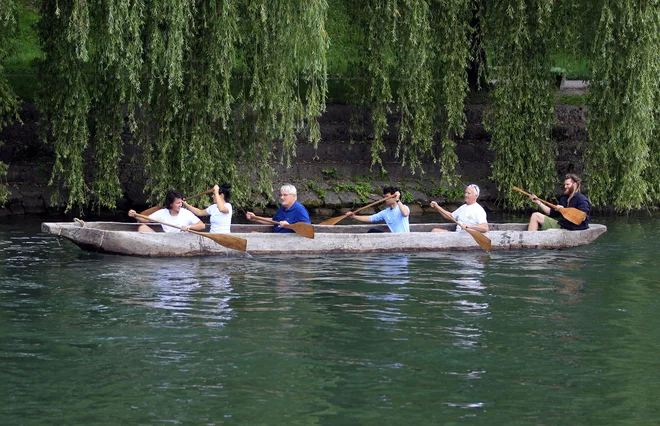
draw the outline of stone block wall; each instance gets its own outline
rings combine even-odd
[[[349,182],[360,177],[372,176],[374,190],[385,184],[397,184],[405,189],[419,206],[426,206],[440,177],[439,166],[429,157],[423,161],[424,174],[411,175],[409,168],[400,166],[401,161],[395,157],[397,145],[396,138],[395,119],[390,120],[390,133],[385,138],[386,152],[381,156],[386,175],[377,166],[372,169],[370,151],[373,131],[367,123],[357,132],[350,122],[368,123],[368,111],[345,105],[328,105],[326,113],[320,119],[322,142],[317,149],[305,142],[300,142],[290,168],[275,164],[277,178],[274,187],[275,196],[280,183],[290,182],[298,187],[300,201],[320,213],[327,213],[362,203],[358,195],[349,191],[336,193],[332,190],[340,182]],[[0,148],[0,160],[9,165],[7,184],[11,193],[8,204],[0,208],[0,215],[58,213],[49,204],[52,189],[48,185],[54,158],[53,147],[41,141],[38,134],[39,113],[32,104],[23,104],[20,112],[21,122],[17,122],[0,132],[0,140],[5,143]],[[497,198],[496,186],[489,178],[493,154],[488,148],[490,136],[482,124],[487,105],[467,105],[466,109],[467,123],[464,137],[457,142],[458,171],[464,183],[478,183],[482,189],[480,200],[492,210],[497,208],[493,203]],[[568,172],[582,173],[583,167],[582,151],[587,140],[585,106],[558,105],[557,122],[551,134],[558,144],[557,172],[559,177]],[[117,202],[119,211],[146,206],[146,198],[142,191],[145,178],[141,166],[129,162],[131,155],[127,155],[121,176],[126,196]],[[434,156],[439,157],[439,140],[435,146]]]

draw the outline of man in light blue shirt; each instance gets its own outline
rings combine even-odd
[[[365,215],[356,215],[352,212],[347,212],[346,216],[362,222],[372,223],[381,221],[385,221],[392,233],[409,233],[409,219],[410,209],[400,201],[400,192],[399,188],[391,186],[387,186],[382,189],[384,197],[392,196],[385,201],[387,208],[375,214],[369,216]]]

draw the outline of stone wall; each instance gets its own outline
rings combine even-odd
[[[427,206],[432,194],[437,194],[440,176],[439,166],[429,158],[424,161],[424,174],[411,175],[408,168],[402,167],[396,157],[396,133],[393,118],[390,133],[385,139],[386,151],[382,157],[385,174],[376,166],[372,171],[370,150],[372,130],[368,125],[358,132],[351,130],[351,120],[358,117],[358,122],[368,123],[368,112],[352,106],[328,104],[327,111],[320,120],[323,141],[317,150],[307,143],[300,143],[290,169],[276,164],[277,180],[274,187],[278,188],[280,183],[289,182],[297,186],[300,200],[315,212],[321,214],[363,203],[358,194],[348,191],[333,192],[338,184],[364,179],[370,179],[376,195],[383,184],[399,184],[413,199],[410,205]],[[11,194],[8,203],[0,209],[0,215],[58,213],[58,209],[53,209],[49,202],[52,191],[48,184],[54,158],[53,147],[40,141],[37,130],[39,115],[34,105],[23,104],[20,115],[22,122],[7,127],[0,134],[0,141],[6,142],[0,149],[0,160],[9,165],[7,181]],[[496,184],[488,179],[494,154],[488,149],[490,136],[481,125],[486,105],[470,105],[466,107],[467,123],[464,138],[457,143],[458,171],[464,183],[478,183],[482,189],[480,201],[491,210],[497,209],[493,203],[497,198]],[[583,166],[581,143],[587,140],[586,128],[586,106],[558,105],[557,110],[557,122],[551,135],[558,142],[559,152],[557,163],[558,178],[568,172],[582,173]],[[141,166],[127,162],[121,168],[125,197],[118,201],[118,210],[126,210],[132,207],[139,209],[146,206],[146,198],[142,191],[144,179]]]

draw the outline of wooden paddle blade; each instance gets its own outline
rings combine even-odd
[[[160,206],[154,206],[152,207],[147,209],[141,212],[140,214],[144,216],[148,216],[156,212],[157,211],[162,209],[166,207]]]
[[[233,236],[226,234],[210,233],[200,232],[192,230],[188,230],[188,232],[205,237],[211,239],[218,244],[234,250],[242,251],[246,251],[247,240],[242,238]]]
[[[335,217],[330,219],[328,219],[319,223],[321,225],[334,225],[347,217],[346,215],[342,215],[342,216]]]
[[[298,234],[306,238],[314,239],[314,229],[313,225],[301,222],[297,222],[299,223],[289,224],[285,225],[285,228],[291,229]]]
[[[559,210],[563,217],[569,221],[576,225],[580,225],[586,218],[586,213],[578,209],[570,207],[566,207]]]
[[[491,250],[491,240],[482,233],[474,230],[466,229],[466,233],[467,232],[472,236],[482,249],[486,250],[488,252],[492,251]]]
[[[247,240],[243,238],[232,236],[227,234],[209,233],[201,233],[200,235],[205,236],[213,240],[217,243],[221,245],[234,250],[246,252]]]

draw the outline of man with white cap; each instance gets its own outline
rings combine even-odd
[[[466,202],[450,214],[459,224],[455,230],[463,233],[466,228],[484,233],[488,231],[487,215],[483,207],[476,202],[480,192],[479,187],[475,184],[471,184],[466,187],[464,194],[464,201]],[[430,206],[436,210],[448,220],[452,219],[446,216],[435,201],[431,201]],[[434,228],[432,232],[446,232],[446,229]]]

